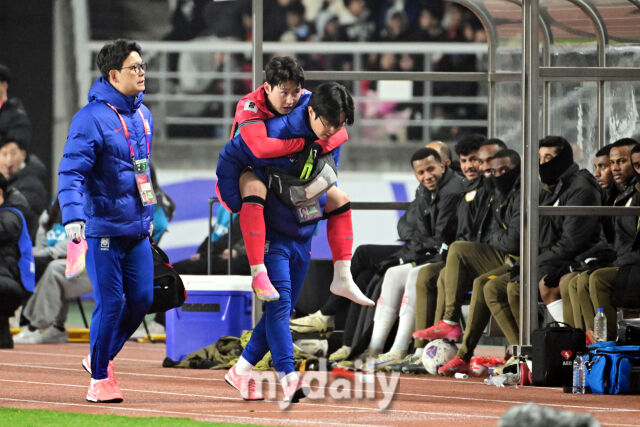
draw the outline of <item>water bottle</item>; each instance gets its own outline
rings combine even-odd
[[[594,333],[596,342],[607,341],[607,322],[606,318],[604,314],[603,308],[598,308],[597,312],[594,318]]]
[[[581,353],[577,353],[577,354],[573,362],[573,387],[572,391],[576,394],[585,394],[585,367],[584,358]]]

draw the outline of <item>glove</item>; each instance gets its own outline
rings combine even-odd
[[[85,221],[73,221],[65,224],[65,230],[66,236],[78,244],[82,239],[85,239]]]
[[[322,148],[319,143],[314,142],[306,143],[304,150],[300,154],[297,161],[299,170],[299,173],[296,171],[295,175],[299,176],[302,179],[308,179],[313,171],[317,157],[322,154]]]

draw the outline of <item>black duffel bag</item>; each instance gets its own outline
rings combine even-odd
[[[573,361],[577,353],[584,353],[586,349],[585,342],[585,332],[580,329],[570,327],[564,323],[552,322],[544,328],[535,330],[532,335],[532,384],[538,386],[572,386],[572,369]]]
[[[164,312],[173,308],[182,306],[186,298],[186,292],[182,280],[171,264],[169,263],[169,259],[165,252],[153,243],[152,248],[154,268],[154,295],[153,302],[147,313]]]

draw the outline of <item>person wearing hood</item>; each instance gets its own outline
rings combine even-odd
[[[85,399],[91,402],[122,402],[123,395],[113,374],[113,360],[143,319],[153,301],[153,264],[150,240],[153,206],[156,202],[150,175],[150,161],[153,120],[149,109],[142,104],[145,88],[145,64],[141,57],[141,47],[135,42],[120,39],[103,46],[97,57],[97,64],[101,74],[89,90],[89,102],[73,117],[58,172],[59,177],[58,194],[66,235],[77,243],[86,236],[88,247],[86,258],[86,268],[94,290],[95,302],[90,331],[90,353],[82,362],[83,366],[91,375],[91,383]]]
[[[36,155],[27,153],[26,141],[8,136],[0,140],[0,171],[8,181],[10,187],[17,188],[26,198],[29,204],[31,211],[37,216],[47,209],[48,193],[48,174],[46,168],[39,158]],[[27,224],[29,229],[30,237],[34,240],[38,225],[38,221],[31,221],[28,219]]]
[[[613,246],[617,257],[611,266],[598,269],[592,272],[589,278],[589,294],[595,311],[602,307],[607,321],[607,340],[616,340],[616,308],[612,302],[612,295],[616,287],[626,288],[627,283],[636,288],[637,267],[640,263],[640,253],[638,249],[638,217],[629,215],[614,216],[615,241]],[[624,138],[612,143],[609,156],[611,171],[620,193],[614,202],[614,206],[640,206],[640,146],[636,140],[629,138]]]

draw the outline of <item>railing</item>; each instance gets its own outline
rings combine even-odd
[[[207,41],[171,42],[141,42],[145,61],[149,64],[145,102],[153,110],[155,126],[155,140],[162,144],[174,140],[194,137],[197,133],[208,141],[223,142],[227,139],[233,120],[236,102],[246,93],[246,84],[239,86],[239,82],[251,80],[251,73],[240,69],[234,58],[251,53],[251,43],[215,39]],[[355,75],[363,71],[363,55],[369,53],[410,54],[421,59],[424,65],[423,71],[408,73],[405,93],[415,81],[424,81],[423,94],[399,96],[393,93],[362,93],[360,84],[353,82],[352,92],[356,106],[356,121],[350,132],[350,140],[356,143],[386,142],[388,129],[393,129],[398,140],[412,139],[404,133],[407,128],[419,129],[417,140],[429,141],[435,129],[452,127],[475,128],[487,126],[487,118],[461,118],[444,115],[433,117],[434,106],[452,104],[458,106],[487,105],[487,96],[432,96],[432,74],[441,74],[437,80],[442,80],[448,73],[431,73],[431,66],[436,55],[459,54],[487,55],[487,45],[475,43],[264,43],[264,52],[268,54],[312,55],[319,56],[339,54],[351,59]],[[90,85],[99,74],[92,61],[78,61],[79,104],[84,105]],[[402,114],[379,117],[365,113],[367,104],[386,102],[398,102],[408,109]],[[183,68],[176,71],[169,71],[170,61],[191,61],[213,62],[213,56],[217,57],[217,70],[207,63],[190,70]],[[94,58],[106,41],[92,41],[75,48],[84,49],[83,56]],[[460,79],[486,84],[486,75],[482,73],[465,73]],[[308,82],[320,70],[306,70]],[[215,82],[219,93],[213,93],[205,87]],[[384,78],[384,73],[374,72],[372,80]],[[204,111],[211,106],[217,107],[215,113]],[[414,118],[407,117],[409,109]],[[182,137],[175,131],[179,127]],[[241,90],[233,87],[242,86]]]

